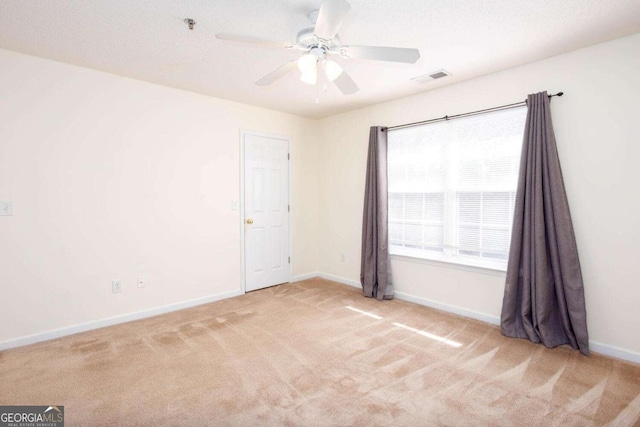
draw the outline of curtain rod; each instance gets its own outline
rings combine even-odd
[[[527,100],[519,102],[475,111],[449,116],[447,116],[405,124],[388,127],[386,128],[387,130],[411,127],[434,122],[438,121],[447,120],[474,115],[486,112],[497,111],[505,109],[514,108],[520,106],[526,105]],[[561,91],[555,94],[548,95],[549,99],[555,96],[561,97],[564,93]]]

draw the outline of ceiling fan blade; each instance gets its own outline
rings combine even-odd
[[[344,95],[356,94],[359,90],[359,88],[356,84],[346,72],[347,71],[343,71],[338,78],[335,79],[334,82],[336,85]]]
[[[333,39],[338,32],[345,19],[351,10],[351,4],[345,0],[324,0],[319,10],[314,32],[317,37],[327,40]]]
[[[297,68],[297,64],[298,60],[294,60],[285,64],[277,69],[266,76],[255,82],[256,85],[261,86],[266,86],[271,84],[285,75],[291,71]]]
[[[385,61],[408,63],[416,63],[420,57],[419,49],[407,48],[373,46],[344,46],[340,48],[340,54],[345,57],[352,58]]]
[[[229,34],[225,33],[217,33],[216,38],[223,40],[257,44],[265,46],[273,47],[288,48],[296,48],[297,46],[292,43],[271,40],[263,38],[250,36]]]

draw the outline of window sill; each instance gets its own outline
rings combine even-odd
[[[406,254],[390,253],[390,259],[405,262],[410,262],[434,266],[443,268],[447,268],[478,273],[500,277],[506,277],[506,272],[503,267],[495,266],[481,266],[475,265],[471,262],[467,263],[457,262],[452,262],[448,260],[443,260],[429,259]]]

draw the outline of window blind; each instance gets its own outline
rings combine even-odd
[[[412,127],[388,130],[388,167],[389,229],[390,253],[505,270],[508,256],[523,134],[527,108],[519,107]]]

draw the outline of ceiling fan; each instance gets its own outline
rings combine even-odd
[[[309,17],[316,25],[302,30],[298,33],[295,43],[282,42],[257,37],[220,33],[216,34],[217,39],[252,43],[270,47],[276,47],[299,50],[307,53],[297,59],[289,62],[257,81],[256,85],[263,86],[270,85],[298,67],[301,73],[301,80],[305,83],[312,85],[320,84],[325,78],[329,81],[334,83],[345,96],[359,92],[358,86],[337,62],[328,58],[332,55],[338,55],[343,58],[347,59],[351,58],[405,63],[415,63],[420,57],[419,49],[391,47],[342,45],[338,33],[346,19],[352,12],[350,3],[345,0],[324,0],[319,10],[310,13]]]

